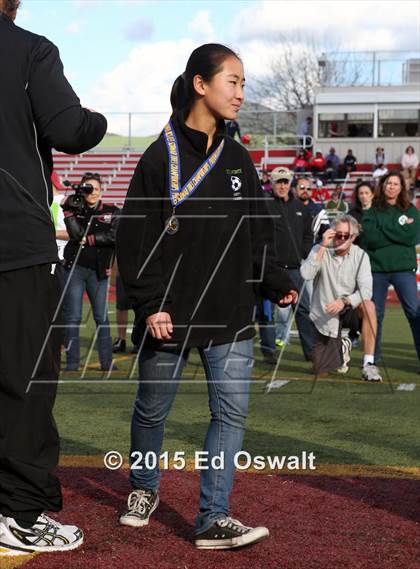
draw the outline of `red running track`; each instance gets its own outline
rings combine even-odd
[[[91,468],[61,468],[60,474],[64,487],[65,509],[59,516],[61,520],[79,524],[85,531],[85,545],[72,553],[38,555],[22,565],[26,569],[295,569],[420,569],[419,480],[349,477],[269,475],[245,473],[238,474],[232,499],[232,514],[245,523],[268,525],[271,537],[257,545],[234,551],[195,551],[193,544],[193,523],[197,505],[198,477],[196,473],[171,471],[163,473],[161,503],[147,528],[139,529],[118,526],[117,519],[130,489],[126,472],[113,472]]]

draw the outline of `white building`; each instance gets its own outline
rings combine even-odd
[[[407,85],[362,87],[323,87],[318,90],[315,97],[313,134],[314,138],[314,149],[320,149],[325,155],[332,145],[340,157],[344,157],[350,147],[360,163],[373,163],[377,146],[385,149],[386,163],[399,163],[402,155],[408,145],[413,146],[418,156],[420,156],[420,83]]]

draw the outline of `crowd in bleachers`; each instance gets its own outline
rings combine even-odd
[[[353,153],[352,148],[348,149],[347,154],[342,158],[338,155],[335,148],[331,147],[325,156],[320,149],[313,152],[308,148],[300,148],[297,152],[293,162],[292,168],[295,174],[300,173],[304,173],[311,174],[324,183],[332,182],[345,179],[348,174],[357,171],[358,165],[357,157]],[[420,187],[420,180],[418,170],[419,160],[412,146],[408,146],[402,155],[400,163],[402,173],[406,182],[407,190],[413,190],[417,187]],[[371,163],[371,176],[376,179],[384,175],[388,172],[385,153],[383,148],[378,147]]]

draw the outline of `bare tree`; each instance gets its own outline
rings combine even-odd
[[[320,55],[323,49],[315,38],[296,38],[293,42],[285,36],[279,38],[282,43],[282,47],[278,55],[273,58],[270,64],[270,71],[262,77],[252,77],[249,86],[250,100],[261,103],[274,110],[284,110],[289,111],[311,107],[313,105],[315,89],[326,84],[333,86],[357,84],[361,78],[361,68],[348,60],[340,60],[339,65],[334,60]]]

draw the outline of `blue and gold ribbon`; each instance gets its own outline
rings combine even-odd
[[[175,132],[171,120],[165,127],[163,132],[168,151],[169,163],[170,168],[169,177],[169,189],[171,202],[174,207],[178,205],[190,197],[200,184],[212,170],[216,164],[224,148],[224,140],[222,140],[216,149],[194,173],[186,183],[181,188],[181,168],[178,144]]]

